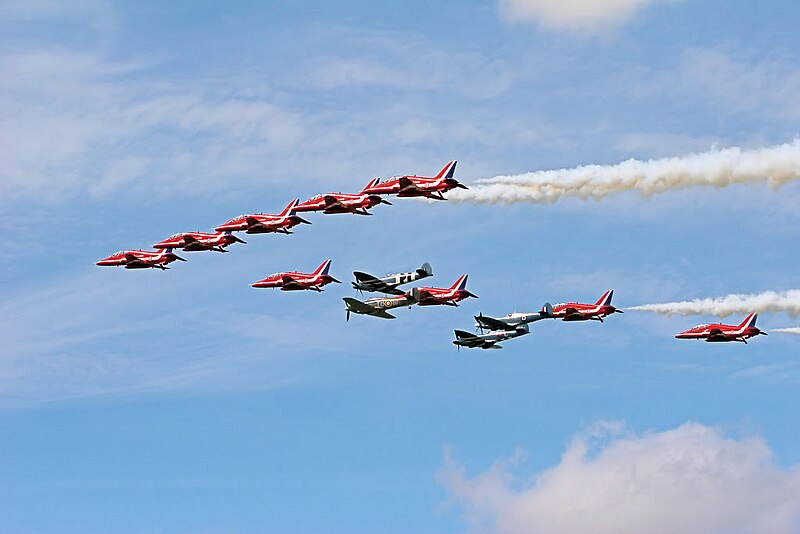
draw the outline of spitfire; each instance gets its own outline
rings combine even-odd
[[[230,231],[213,233],[207,233],[196,231],[192,232],[177,233],[153,245],[155,249],[178,248],[188,252],[199,251],[215,251],[223,253],[229,252],[224,248],[234,243],[246,243],[243,240],[233,235]]]
[[[238,216],[215,228],[216,232],[237,231],[244,231],[249,234],[272,233],[278,233],[291,234],[290,229],[299,224],[311,224],[310,222],[296,215],[294,209],[299,204],[299,199],[296,199],[286,206],[282,212],[276,215],[264,214],[247,214]]]
[[[446,200],[443,194],[448,191],[455,188],[469,189],[454,178],[457,161],[454,160],[446,164],[444,168],[434,177],[427,177],[412,175],[407,175],[391,178],[384,182],[377,182],[370,187],[365,188],[363,193],[370,194],[393,194],[399,197],[423,197],[438,200]]]
[[[406,306],[410,308],[417,302],[411,294],[403,294],[402,295],[393,297],[374,297],[362,302],[356,299],[347,297],[343,299],[345,303],[346,315],[346,321],[349,321],[351,313],[366,315],[388,319],[393,319],[396,317],[386,311],[388,310]]]
[[[269,276],[252,284],[252,287],[261,288],[272,288],[279,287],[282,291],[305,290],[313,290],[319,292],[324,291],[320,288],[330,283],[342,283],[328,274],[331,263],[330,259],[323,262],[314,272],[309,274],[292,271],[290,272],[280,272]]]
[[[421,267],[412,272],[389,274],[382,278],[378,278],[370,274],[358,271],[353,273],[356,281],[352,283],[353,288],[359,291],[378,292],[396,295],[403,295],[404,293],[398,286],[419,280],[433,275],[432,266],[426,261]]]
[[[742,342],[746,344],[748,339],[760,335],[767,335],[767,333],[756,327],[757,314],[751,313],[738,325],[728,325],[716,323],[698,325],[690,329],[675,335],[676,339],[702,339],[708,342]]]
[[[611,301],[613,296],[613,289],[605,292],[595,304],[573,303],[575,302],[557,304],[553,307],[552,318],[569,322],[576,321],[580,321],[595,320],[603,322],[603,318],[614,313],[625,313],[611,305]]]
[[[165,250],[157,251],[131,250],[126,250],[117,252],[95,263],[99,266],[123,266],[127,269],[136,269],[155,268],[163,270],[169,269],[168,264],[177,260],[182,261],[187,261],[173,253],[171,247]]]
[[[487,333],[474,334],[461,330],[454,330],[456,338],[453,342],[457,347],[477,348],[486,349],[503,349],[499,342],[529,334],[529,328],[528,324],[524,323],[509,329],[492,330]]]

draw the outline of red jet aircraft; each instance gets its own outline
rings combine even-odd
[[[245,243],[243,240],[233,235],[230,231],[213,233],[207,233],[194,231],[192,232],[177,233],[153,245],[155,249],[178,248],[188,252],[209,250],[224,253],[229,251],[224,248],[236,242]]]
[[[126,250],[117,252],[102,260],[96,262],[96,265],[103,266],[123,266],[127,269],[133,269],[156,268],[164,270],[169,269],[166,265],[176,260],[185,261],[187,260],[172,253],[172,248],[160,251]]]
[[[438,200],[446,200],[442,194],[454,188],[469,189],[453,178],[457,162],[455,160],[448,163],[436,176],[431,178],[412,175],[393,178],[381,183],[376,183],[371,187],[364,188],[363,194],[395,194],[399,197],[425,197]]]
[[[312,197],[306,201],[297,205],[293,210],[297,212],[320,211],[326,214],[349,213],[361,215],[372,215],[367,210],[381,203],[391,205],[391,203],[383,199],[378,194],[367,194],[366,191],[377,184],[380,178],[375,178],[359,194],[329,193]]]
[[[321,287],[332,282],[342,283],[328,274],[331,262],[330,258],[324,262],[311,274],[295,272],[282,272],[271,275],[250,285],[257,288],[268,288],[279,287],[282,291],[299,290],[314,290],[320,292],[322,291]]]
[[[576,321],[597,320],[603,323],[603,318],[614,313],[625,313],[611,305],[611,301],[613,296],[613,290],[609,290],[594,304],[572,303],[574,302],[555,304],[551,317],[555,319],[561,319],[564,321]],[[545,310],[543,307],[542,311],[544,314]]]
[[[248,214],[238,216],[215,228],[216,232],[235,231],[244,231],[249,234],[266,233],[281,233],[290,234],[292,233],[289,229],[301,223],[310,224],[310,222],[298,216],[294,213],[294,209],[299,202],[299,199],[294,199],[279,215],[263,214]]]
[[[760,335],[767,335],[767,333],[762,331],[755,326],[757,318],[757,313],[750,313],[739,326],[720,324],[702,324],[675,335],[675,338],[682,339],[703,339],[707,342],[729,342],[736,341],[747,343],[746,339]]]
[[[430,287],[412,288],[410,293],[420,306],[435,305],[441,305],[458,306],[457,302],[465,299],[469,297],[478,298],[478,297],[465,289],[468,275],[464,274],[449,288],[434,288]]]

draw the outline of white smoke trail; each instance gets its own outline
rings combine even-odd
[[[761,313],[776,313],[781,312],[794,316],[800,316],[800,290],[795,289],[782,292],[769,291],[757,294],[733,294],[717,298],[697,299],[686,301],[650,304],[626,308],[630,310],[645,311],[667,315],[689,315],[706,314],[721,317],[725,317],[736,314],[744,315],[752,312]]]
[[[775,190],[790,181],[800,179],[800,138],[791,142],[771,147],[748,150],[735,147],[679,157],[643,161],[631,159],[615,165],[590,165],[569,169],[540,171],[517,175],[497,177],[477,180],[468,190],[453,190],[448,198],[457,201],[467,201],[475,203],[553,203],[564,197],[599,200],[611,194],[634,190],[647,197],[671,190],[693,187],[712,186],[720,188],[734,184],[767,183]]]
[[[769,330],[770,333],[774,332],[779,333],[784,333],[789,334],[800,335],[800,327],[789,327],[787,328],[783,328],[773,329]]]

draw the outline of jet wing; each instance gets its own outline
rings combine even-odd
[[[246,222],[249,229],[257,229],[264,230],[268,227],[265,225],[255,217],[247,217]]]
[[[476,321],[481,327],[486,328],[492,330],[505,330],[512,331],[516,330],[516,327],[504,322],[491,317],[479,315],[474,317]]]
[[[578,311],[576,308],[570,307],[565,310],[565,314],[564,319],[567,320],[572,319],[585,318],[585,315]]]
[[[337,198],[331,195],[325,195],[324,197],[325,205],[325,209],[347,209]]]
[[[723,333],[721,329],[717,328],[713,328],[715,329],[710,330],[707,339],[709,341],[724,341],[729,339],[729,337]]]
[[[133,254],[129,253],[125,254],[126,264],[128,266],[143,266],[147,264],[146,262],[139,258]]]
[[[423,305],[430,304],[440,304],[443,302],[438,299],[430,294],[429,292],[425,291],[419,290],[416,295],[418,303]]]
[[[282,284],[284,288],[291,289],[306,289],[308,286],[305,284],[300,283],[296,280],[288,275],[284,275],[282,278]]]
[[[402,177],[398,179],[399,188],[398,193],[420,192],[420,190],[417,186],[413,181],[406,177]]]
[[[183,238],[185,244],[188,245],[192,243],[196,243],[199,241],[190,235],[184,235]]]

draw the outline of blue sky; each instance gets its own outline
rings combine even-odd
[[[291,236],[251,236],[227,255],[186,253],[190,261],[164,273],[97,268],[93,262],[118,249],[145,247],[179,230],[210,229],[240,212],[278,212],[290,200],[333,190],[358,191],[374,176],[435,173],[450,159],[459,159],[457,177],[465,182],[501,174],[687,154],[725,146],[760,147],[790,142],[800,131],[799,5],[795,2],[612,1],[600,11],[578,1],[510,0],[499,2],[408,3],[201,3],[9,2],[0,11],[0,219],[8,230],[0,268],[0,435],[0,530],[12,532],[407,532],[518,531],[543,499],[556,511],[575,505],[549,489],[548,479],[587,488],[586,470],[614,473],[661,463],[665,457],[707,458],[711,482],[725,481],[734,466],[749,466],[738,479],[762,497],[777,487],[774,500],[706,494],[705,524],[666,492],[645,495],[644,520],[601,505],[591,531],[657,531],[653,518],[667,531],[797,531],[800,452],[798,337],[774,334],[746,345],[677,342],[671,334],[714,317],[680,318],[626,312],[601,324],[538,323],[502,351],[455,351],[452,328],[469,328],[473,314],[536,310],[546,301],[593,301],[611,287],[620,306],[797,287],[800,186],[681,190],[646,199],[630,192],[597,202],[568,199],[555,204],[499,206],[397,200],[369,217],[317,216]],[[479,298],[457,308],[399,310],[395,322],[356,316],[345,324],[342,304],[353,269],[381,274],[414,268],[431,261],[435,285],[448,286],[463,272]],[[348,282],[317,295],[255,290],[248,284],[278,270],[307,270],[332,257],[332,275]],[[759,318],[765,329],[799,325],[798,319],[776,313]],[[709,479],[679,479],[668,487],[691,496]],[[556,516],[538,532],[580,531],[581,526]],[[585,441],[590,451],[576,469],[569,453]],[[780,504],[788,515],[784,523],[765,523]],[[589,489],[577,502],[597,503]],[[743,509],[736,526],[724,523]]]

